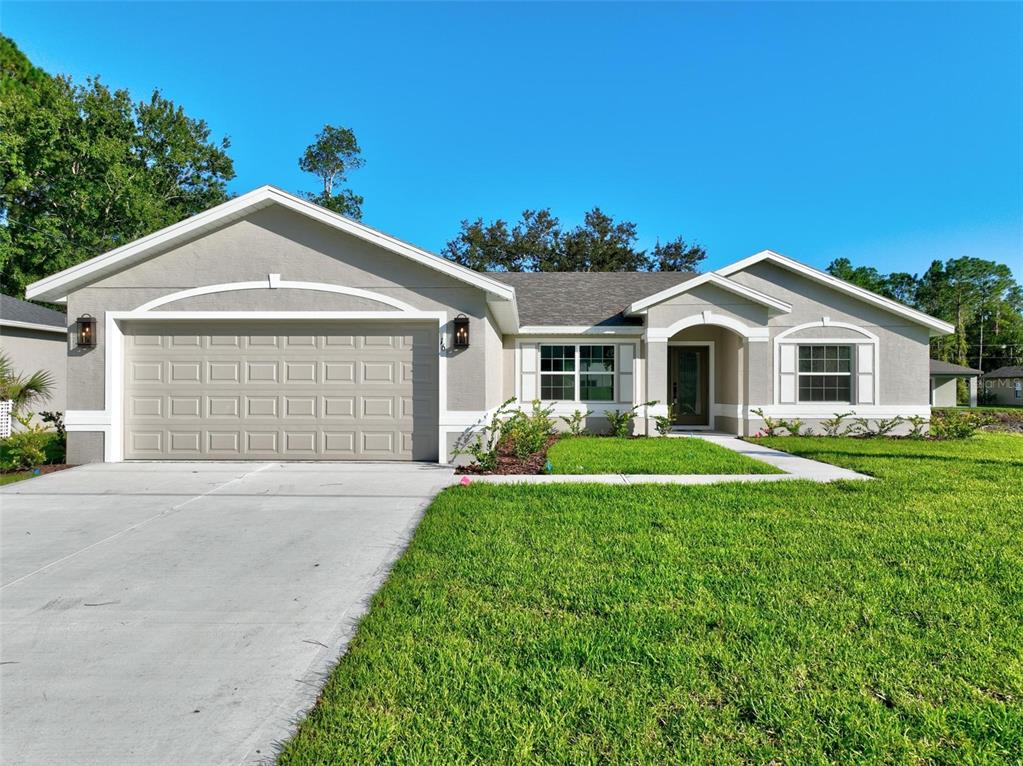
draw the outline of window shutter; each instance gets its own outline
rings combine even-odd
[[[520,346],[521,362],[521,370],[520,393],[522,402],[531,402],[539,397],[538,378],[538,350],[539,346],[535,343],[525,343]]]
[[[634,397],[634,360],[635,346],[631,344],[624,344],[617,346],[619,350],[617,364],[617,401],[632,404]]]
[[[856,366],[857,388],[856,401],[860,404],[874,404],[875,365],[874,355],[876,346],[873,344],[865,343],[856,345],[857,351]]]
[[[779,387],[779,404],[791,404],[797,402],[796,345],[783,342],[780,346]]]

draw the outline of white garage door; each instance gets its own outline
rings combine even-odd
[[[317,322],[313,323],[142,321],[125,327],[125,416],[124,455],[126,459],[437,460],[437,330],[425,324]]]

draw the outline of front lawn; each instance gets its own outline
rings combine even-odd
[[[982,433],[965,442],[804,438],[766,439],[767,444],[878,476],[877,482],[730,484],[711,486],[472,486],[448,489],[434,502],[324,689],[319,703],[280,755],[280,764],[431,763],[960,764],[1019,764],[1023,753],[1023,436]]]
[[[769,465],[698,438],[645,438],[625,439],[583,436],[562,438],[552,446],[547,455],[554,474],[762,474],[783,472]]]

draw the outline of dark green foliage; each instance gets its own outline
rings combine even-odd
[[[316,136],[314,143],[308,146],[299,160],[299,166],[303,171],[314,174],[321,180],[322,190],[318,193],[306,193],[307,199],[332,211],[356,220],[361,219],[364,199],[349,189],[334,189],[348,180],[348,173],[363,166],[364,161],[354,132],[348,128],[328,125]]]
[[[585,214],[583,224],[567,231],[562,230],[559,220],[547,209],[523,211],[520,221],[511,227],[501,218],[486,224],[482,218],[462,221],[460,234],[446,244],[442,254],[457,263],[481,271],[535,271],[554,272],[577,271],[692,271],[706,256],[706,250],[697,244],[689,244],[680,237],[663,245],[658,243],[651,254],[636,248],[636,224],[626,221],[619,222],[596,207]]]
[[[936,439],[966,439],[972,436],[983,426],[991,424],[994,420],[991,416],[985,413],[953,410],[934,411],[930,424],[930,435]]]
[[[125,90],[111,90],[96,77],[79,86],[65,77],[53,77],[32,66],[9,38],[0,37],[0,228],[0,291],[20,297],[28,283],[73,265],[226,201],[226,182],[234,176],[228,140],[211,141],[207,123],[187,116],[182,108],[154,91],[149,99],[135,102]]]
[[[7,472],[25,470],[44,464],[63,463],[65,459],[65,444],[63,435],[34,426],[29,426],[16,431],[6,438],[0,441],[0,470]]]
[[[650,406],[656,405],[657,401],[651,401],[635,405],[628,409],[620,411],[614,410],[605,410],[604,415],[609,424],[611,436],[618,438],[623,438],[632,437],[634,430],[634,422],[640,408]]]

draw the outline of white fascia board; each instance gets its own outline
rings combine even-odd
[[[61,327],[38,323],[2,319],[0,322],[0,326],[5,327],[9,327],[23,329],[27,329],[45,332],[50,332],[65,335],[69,332],[66,327]]]
[[[408,258],[436,271],[479,288],[498,300],[515,301],[514,288],[498,281],[299,198],[271,186],[263,186],[178,223],[33,283],[26,288],[26,297],[52,300],[66,296],[70,292],[98,279],[123,269],[145,258],[155,250],[171,247],[179,240],[232,220],[271,204],[279,204],[324,224]]]
[[[522,336],[550,336],[573,335],[595,335],[626,336],[633,337],[642,335],[646,329],[642,326],[633,325],[613,326],[569,326],[536,325],[520,327],[516,334]]]
[[[517,308],[517,302],[514,300],[504,300],[496,299],[492,296],[488,295],[487,302],[498,328],[502,334],[513,334],[518,331],[519,323],[519,316]]]
[[[782,313],[789,313],[792,309],[791,305],[756,290],[734,282],[715,272],[708,272],[699,276],[668,288],[631,304],[626,313],[635,314],[642,312],[655,305],[682,294],[702,285],[710,284]]]
[[[765,260],[849,295],[887,310],[931,329],[933,335],[945,335],[953,333],[955,329],[953,325],[843,280],[822,271],[770,250],[764,250],[737,262],[718,269],[716,273],[726,277],[746,269]]]

